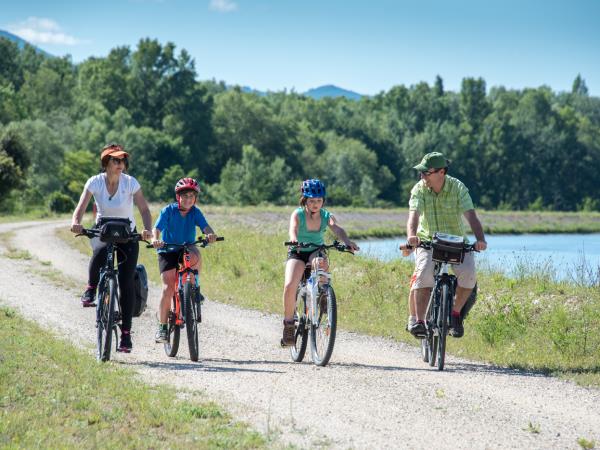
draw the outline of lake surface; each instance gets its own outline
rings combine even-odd
[[[500,271],[512,277],[534,273],[547,272],[556,280],[579,282],[587,284],[598,282],[600,277],[600,233],[592,234],[531,234],[509,235],[487,235],[488,249],[484,252],[476,254],[477,267],[486,270]],[[367,240],[357,242],[361,249],[359,254],[387,261],[402,257],[398,249],[398,245],[406,240],[402,237],[393,239]],[[471,237],[472,243],[475,238]]]

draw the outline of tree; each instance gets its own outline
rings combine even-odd
[[[28,155],[28,151],[21,137],[15,132],[11,130],[4,130],[0,139],[0,198],[13,190],[24,187],[26,179],[25,175],[30,163]]]
[[[572,94],[584,96],[588,96],[588,89],[586,85],[585,80],[580,76],[582,75],[578,74],[573,83],[572,88]]]

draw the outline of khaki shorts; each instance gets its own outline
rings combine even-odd
[[[415,269],[414,274],[416,277],[414,283],[412,283],[411,289],[432,288],[434,285],[434,269],[435,263],[432,259],[432,251],[421,248],[417,248],[415,254]],[[457,283],[460,288],[473,289],[476,283],[475,262],[473,251],[465,254],[463,263],[459,265],[451,265],[452,270],[455,274],[457,278]]]

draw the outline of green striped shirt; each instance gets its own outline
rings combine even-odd
[[[419,181],[412,189],[409,204],[409,210],[419,212],[419,223],[417,231],[417,236],[422,239],[431,240],[435,232],[441,232],[465,237],[467,242],[466,228],[462,219],[463,213],[474,208],[468,189],[460,180],[446,175],[442,190],[437,194],[425,185],[424,180]]]

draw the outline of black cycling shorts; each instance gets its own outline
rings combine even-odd
[[[182,253],[178,251],[171,252],[162,252],[158,253],[159,272],[162,273],[173,269],[177,269],[179,264],[182,260]]]

